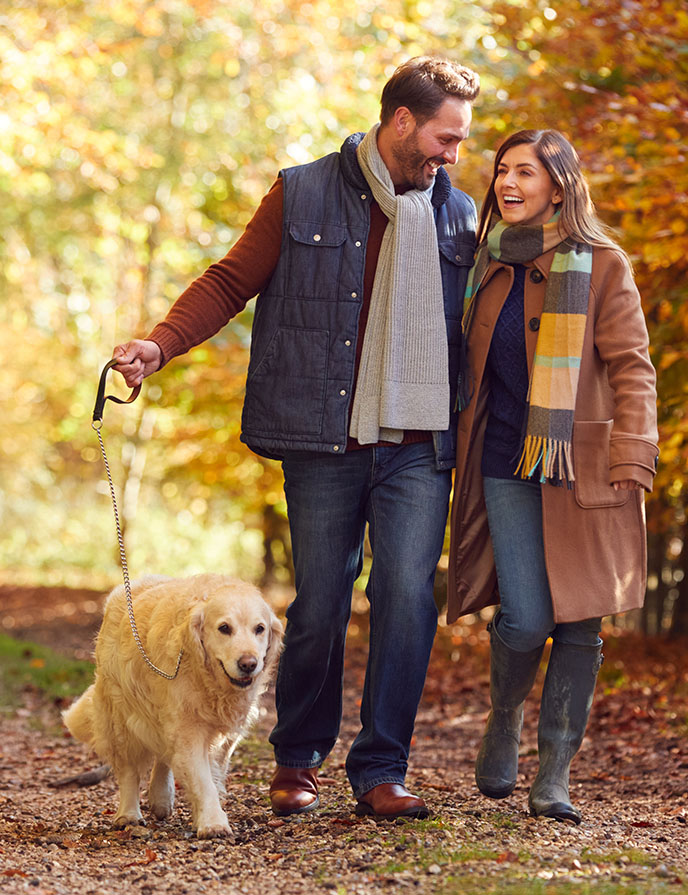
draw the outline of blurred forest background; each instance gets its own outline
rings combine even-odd
[[[377,122],[381,87],[399,62],[424,52],[439,52],[474,67],[483,79],[471,136],[450,176],[479,201],[487,184],[494,148],[504,136],[523,127],[555,127],[568,134],[583,159],[598,208],[634,261],[659,378],[661,457],[655,490],[648,500],[650,577],[646,611],[631,620],[649,633],[688,634],[688,547],[686,543],[688,432],[688,198],[688,12],[680,0],[482,0],[478,3],[449,0],[310,0],[15,0],[0,7],[0,447],[0,583],[109,587],[121,580],[111,504],[91,414],[100,372],[117,342],[146,334],[186,286],[234,243],[281,167],[302,163],[338,148],[345,135]],[[118,493],[132,577],[150,572],[184,574],[203,570],[226,571],[265,584],[290,585],[289,540],[279,465],[255,456],[239,442],[239,424],[253,303],[219,335],[145,382],[141,397],[128,408],[106,405],[103,433]]]

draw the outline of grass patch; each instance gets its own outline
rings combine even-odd
[[[38,690],[53,699],[66,700],[73,698],[83,692],[93,682],[94,668],[91,662],[72,660],[59,655],[49,648],[27,641],[20,641],[0,633],[0,688],[3,694],[3,708],[15,708],[22,703],[22,693],[28,689]]]
[[[437,882],[433,895],[686,895],[688,888],[685,884],[650,880],[626,881],[615,882],[595,880],[574,882],[550,880],[521,880],[509,881],[502,878],[489,878],[485,877],[475,880],[463,877],[436,878]]]
[[[584,864],[598,864],[625,863],[651,867],[657,863],[657,859],[649,853],[636,848],[627,849],[606,854],[596,853],[584,848],[579,857],[580,862]],[[627,859],[625,862],[621,859]]]

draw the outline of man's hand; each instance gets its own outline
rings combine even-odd
[[[142,383],[143,379],[158,370],[162,360],[162,356],[159,346],[155,342],[148,340],[132,340],[126,343],[116,346],[113,351],[113,359],[117,359],[117,364],[113,369],[122,374],[126,383],[130,388],[134,388]]]

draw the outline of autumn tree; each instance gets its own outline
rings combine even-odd
[[[675,630],[688,631],[688,547],[684,541],[688,500],[688,307],[686,291],[688,260],[688,168],[686,161],[688,137],[688,58],[684,50],[688,39],[688,15],[683,4],[668,0],[649,2],[593,0],[552,4],[530,0],[524,3],[496,2],[491,6],[483,42],[494,65],[502,69],[502,81],[490,104],[494,113],[483,137],[494,146],[509,133],[525,127],[561,129],[580,153],[602,218],[617,229],[619,240],[632,258],[650,330],[651,356],[658,372],[659,414],[661,454],[655,489],[648,502],[651,553],[649,607],[645,620],[649,630],[660,630],[673,614]]]

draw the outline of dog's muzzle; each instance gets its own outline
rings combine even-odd
[[[224,673],[232,685],[243,689],[249,687],[253,682],[255,678],[251,675],[247,675],[240,678],[234,678],[228,673],[222,661],[218,660],[219,663]]]

